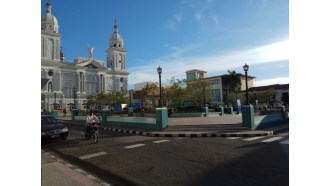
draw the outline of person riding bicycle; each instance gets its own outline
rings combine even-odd
[[[89,114],[86,118],[85,133],[85,135],[90,133],[90,130],[92,126],[93,122],[99,123],[98,119],[97,118],[94,114],[92,110],[90,110]]]

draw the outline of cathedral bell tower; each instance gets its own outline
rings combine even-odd
[[[124,91],[127,90],[128,86],[128,74],[129,74],[126,69],[126,58],[127,52],[125,48],[124,47],[124,43],[122,38],[119,34],[118,31],[118,27],[115,21],[114,27],[114,31],[112,35],[109,40],[109,47],[106,51],[107,63],[107,68],[108,68],[107,72],[110,77],[108,82],[106,78],[107,90],[108,91],[116,92],[120,91]]]
[[[46,11],[41,16],[41,59],[43,59],[58,62],[61,60],[60,52],[61,40],[61,35],[59,32],[59,26],[58,22],[56,18],[52,13],[51,8],[51,3],[48,1],[46,5]]]
[[[124,47],[124,43],[122,38],[119,34],[118,31],[118,27],[115,21],[114,28],[114,32],[109,40],[109,48],[106,50],[107,54],[107,68],[111,69],[115,71],[126,71],[126,58],[127,52],[125,48]]]

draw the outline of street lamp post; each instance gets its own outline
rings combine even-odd
[[[54,111],[56,107],[56,94],[58,93],[54,92]]]
[[[166,106],[166,103],[164,97],[165,91],[163,86],[161,90],[162,90],[162,100],[163,104],[161,104]],[[165,103],[164,104],[164,102],[165,102]]]
[[[245,76],[246,86],[246,105],[249,105],[248,92],[248,83],[247,76],[247,72],[249,68],[249,67],[245,62],[245,66],[244,64],[243,68],[245,72]]]
[[[76,97],[76,88],[74,86],[73,90],[74,94],[73,92],[74,104],[74,109],[76,109],[76,99],[75,101]]]
[[[162,107],[162,97],[161,82],[161,78],[162,68],[159,66],[157,69],[157,71],[159,75],[159,81],[160,95],[159,106]]]

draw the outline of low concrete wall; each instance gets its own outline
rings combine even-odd
[[[198,112],[194,113],[172,113],[170,117],[203,117],[205,113],[201,112]]]
[[[158,128],[156,124],[156,119],[154,118],[147,118],[123,117],[118,118],[118,117],[115,118],[111,117],[107,117],[107,122],[103,125],[119,127],[135,128],[151,130],[158,130]]]
[[[82,120],[86,121],[86,116],[73,116],[73,120]]]
[[[168,125],[168,113],[166,108],[157,108],[155,112],[156,118],[135,117],[112,117],[105,114],[102,115],[102,121],[105,125],[118,127],[131,128],[143,129],[152,130],[161,130],[167,127]]]
[[[260,116],[255,116],[254,114],[254,110],[252,105],[243,105],[242,110],[242,122],[244,127],[248,127],[252,130],[256,130],[265,128],[273,126],[279,124],[281,124],[289,120],[289,113],[287,112],[285,112],[285,108],[283,107],[281,112],[277,114],[264,115]]]
[[[254,121],[255,119],[255,122],[252,129],[254,130],[261,129],[273,126],[284,122],[289,120],[289,117],[288,112],[282,112],[284,113],[273,114],[269,115],[255,116]]]

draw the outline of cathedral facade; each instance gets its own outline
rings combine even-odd
[[[51,11],[51,3],[47,1],[46,10],[41,17],[41,108],[48,110],[65,108],[69,109],[73,108],[82,109],[86,108],[87,100],[87,96],[101,91],[108,92],[115,92],[127,90],[128,86],[128,73],[126,67],[127,62],[126,59],[127,52],[124,46],[123,38],[119,35],[117,23],[114,26],[114,31],[109,40],[109,46],[106,50],[106,67],[102,60],[94,59],[93,54],[94,47],[87,47],[88,57],[77,57],[71,62],[67,62],[62,51],[61,42],[61,35],[59,31],[59,25],[57,20]]]

